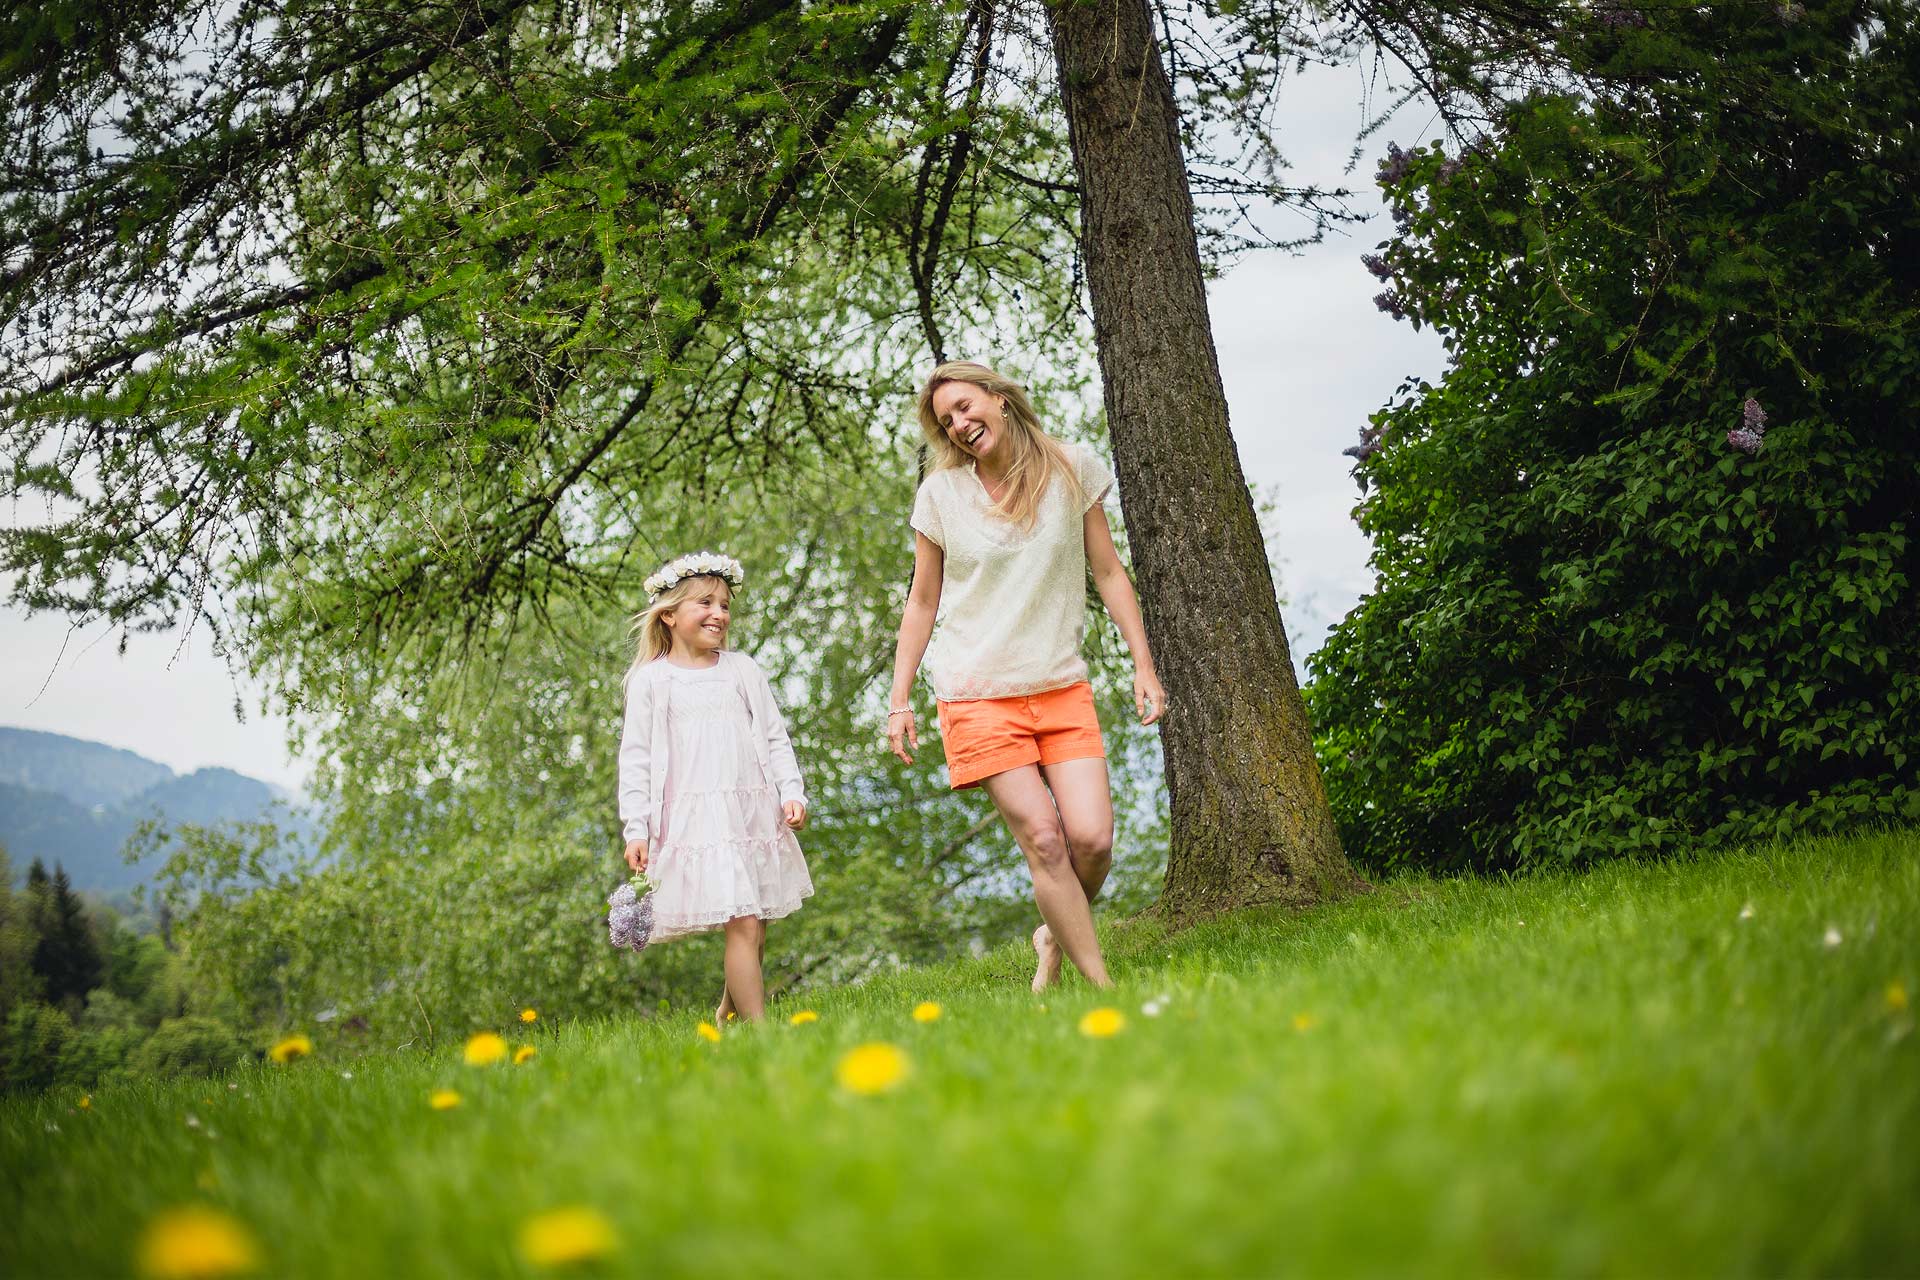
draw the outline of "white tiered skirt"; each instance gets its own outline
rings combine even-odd
[[[798,841],[783,819],[777,790],[766,777],[752,744],[750,721],[731,681],[675,681],[670,717],[671,752],[660,839],[647,871],[654,884],[654,940],[713,930],[738,916],[779,919],[796,910],[814,888]]]

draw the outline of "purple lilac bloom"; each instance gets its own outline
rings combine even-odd
[[[620,886],[608,899],[610,909],[608,918],[610,941],[614,946],[640,951],[649,943],[653,929],[653,896],[651,892],[638,897],[631,882]]]
[[[1464,167],[1464,159],[1460,157],[1446,159],[1440,167],[1437,173],[1438,182],[1442,184],[1449,183]]]
[[[1343,450],[1342,454],[1353,458],[1358,462],[1363,462],[1381,448],[1381,428],[1374,424],[1369,424],[1360,430],[1360,442]]]
[[[1377,173],[1377,181],[1384,186],[1390,186],[1398,183],[1405,175],[1413,163],[1413,156],[1399,147],[1396,143],[1389,143],[1388,155],[1380,162]]]
[[[1755,398],[1749,396],[1743,404],[1743,424],[1746,429],[1757,434],[1764,434],[1767,417],[1765,411]]]
[[[1743,427],[1730,430],[1727,434],[1727,442],[1734,448],[1750,456],[1757,455],[1763,445],[1763,434]]]
[[[1616,30],[1633,27],[1644,27],[1648,25],[1645,15],[1635,7],[1618,0],[1595,0],[1593,11],[1596,21],[1603,27]]]
[[[1376,279],[1384,281],[1391,276],[1391,268],[1380,254],[1366,254],[1361,256],[1361,261],[1366,268]]]
[[[1806,17],[1806,6],[1796,0],[1792,2],[1777,4],[1775,10],[1778,20],[1785,25],[1796,25]]]
[[[1392,290],[1385,290],[1375,296],[1373,300],[1378,310],[1389,314],[1396,320],[1404,319],[1406,315],[1405,306],[1399,295]]]

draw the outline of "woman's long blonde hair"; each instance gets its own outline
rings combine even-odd
[[[717,583],[726,588],[730,605],[733,591],[731,583],[717,575],[691,575],[674,584],[649,604],[648,608],[633,618],[629,630],[629,638],[637,640],[635,656],[630,669],[635,669],[669,652],[672,645],[672,637],[664,616],[693,596],[701,583]]]
[[[917,403],[919,420],[932,451],[932,471],[967,465],[973,459],[951,439],[934,414],[932,400],[937,388],[951,382],[965,382],[1005,401],[1005,447],[1011,453],[1002,494],[991,510],[1024,528],[1031,529],[1040,503],[1056,475],[1067,487],[1068,496],[1078,505],[1083,493],[1071,461],[1061,443],[1046,434],[1023,387],[985,365],[970,361],[950,361],[935,367],[921,391]]]

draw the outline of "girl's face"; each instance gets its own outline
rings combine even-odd
[[[675,649],[701,656],[711,654],[723,647],[730,618],[730,588],[724,580],[716,578],[701,578],[691,595],[661,616],[672,636]]]
[[[1001,444],[1007,430],[1004,399],[967,381],[949,381],[936,388],[930,402],[936,421],[959,448],[976,459],[986,457]]]

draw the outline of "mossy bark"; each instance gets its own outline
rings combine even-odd
[[[1083,248],[1116,467],[1149,640],[1170,701],[1161,731],[1172,818],[1171,849],[1160,911],[1177,922],[1259,902],[1309,903],[1360,884],[1338,842],[1280,618],[1264,542],[1237,456],[1211,332],[1175,102],[1144,0],[1065,0],[1048,6],[1053,42],[1081,192]]]

